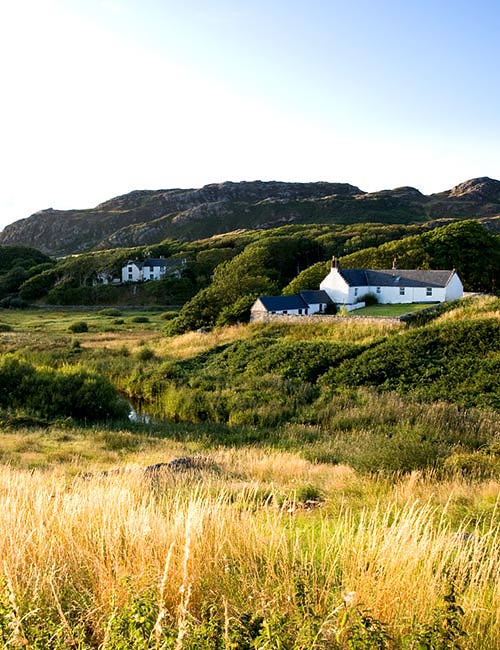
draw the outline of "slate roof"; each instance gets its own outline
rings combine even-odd
[[[322,303],[327,304],[333,303],[327,293],[323,290],[305,290],[299,292],[300,297],[309,305],[314,304],[318,304]]]
[[[144,266],[153,267],[158,267],[162,268],[166,267],[166,260],[163,258],[146,258],[142,264],[143,268]]]
[[[300,309],[307,309],[308,305],[299,295],[292,295],[290,296],[263,296],[259,297],[260,302],[263,304],[267,311],[284,311]]]
[[[348,285],[362,287],[366,286],[403,287],[431,287],[442,288],[447,285],[455,271],[445,270],[404,270],[400,269],[382,270],[356,269],[348,269],[340,268],[339,272]]]

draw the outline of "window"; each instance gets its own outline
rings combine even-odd
[[[433,288],[429,287],[427,288],[426,289],[426,295],[428,296],[432,296],[432,289]]]
[[[133,279],[133,275],[131,271],[128,274],[128,279],[131,280]]]
[[[298,314],[301,315],[302,315],[302,310],[300,307],[298,310]]]
[[[376,293],[379,294],[381,293],[381,287],[377,287],[376,289]]]
[[[354,290],[354,295],[357,296],[358,294],[358,290],[357,286]]]
[[[400,287],[400,295],[405,295],[405,287]]]

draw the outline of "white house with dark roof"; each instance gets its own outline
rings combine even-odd
[[[257,299],[251,309],[251,320],[260,320],[269,314],[275,314],[308,315],[318,313],[324,313],[328,305],[333,303],[326,292],[321,290],[311,290],[309,291],[301,291],[298,295],[284,296],[262,296]]]
[[[308,304],[298,295],[290,296],[261,296],[256,300],[251,309],[251,320],[258,320],[264,317],[268,314],[281,314],[304,315],[308,314]]]
[[[141,262],[134,260],[129,260],[126,265],[122,267],[122,282],[139,282],[151,280],[159,280],[168,275],[176,278],[180,278],[182,269],[186,266],[186,261],[184,258],[167,260],[164,258],[148,258]]]
[[[354,269],[342,269],[334,257],[330,272],[319,285],[337,305],[351,305],[363,301],[363,297],[370,293],[376,296],[378,302],[384,304],[424,303],[441,302],[457,299],[463,297],[463,285],[455,270],[403,270],[396,268],[388,270]]]
[[[304,290],[299,292],[300,297],[308,304],[308,314],[323,313],[326,311],[328,306],[332,304],[332,301],[328,295],[324,290]]]

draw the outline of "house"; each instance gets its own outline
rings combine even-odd
[[[92,280],[93,286],[102,285],[107,285],[111,284],[116,286],[120,284],[120,278],[114,277],[112,273],[107,271],[99,271]]]
[[[308,313],[308,304],[298,295],[290,296],[262,296],[257,299],[251,308],[251,320],[263,320],[267,314],[283,314],[302,315]]]
[[[320,289],[326,292],[333,302],[339,305],[352,305],[363,301],[363,297],[369,294],[374,295],[379,303],[385,304],[396,303],[422,303],[441,302],[453,300],[463,296],[463,285],[455,270],[399,270],[395,262],[392,269],[388,270],[356,269],[344,269],[340,267],[338,260],[334,257],[331,270],[320,284]]]
[[[159,280],[168,275],[180,279],[182,270],[186,265],[186,259],[178,259],[168,260],[161,257],[159,258],[148,258],[141,262],[134,260],[129,260],[126,265],[122,267],[122,282],[139,282],[151,280]]]
[[[139,282],[143,280],[142,271],[142,262],[135,261],[129,260],[126,265],[122,269],[122,282]]]
[[[251,309],[251,320],[262,320],[269,314],[276,314],[305,315],[325,312],[328,305],[333,304],[326,292],[319,290],[312,290],[310,291],[301,291],[298,295],[284,296],[262,296],[257,299]]]
[[[332,305],[332,301],[327,293],[322,290],[305,290],[299,292],[300,297],[308,304],[308,314],[324,313],[329,305]]]

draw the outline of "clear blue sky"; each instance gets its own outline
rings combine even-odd
[[[0,107],[0,228],[41,208],[91,207],[113,196],[136,189],[191,187],[227,180],[347,181],[367,191],[412,185],[427,193],[444,190],[470,178],[487,175],[500,180],[500,2],[435,0],[404,1],[270,0],[18,0],[0,4],[0,49],[2,92]]]

